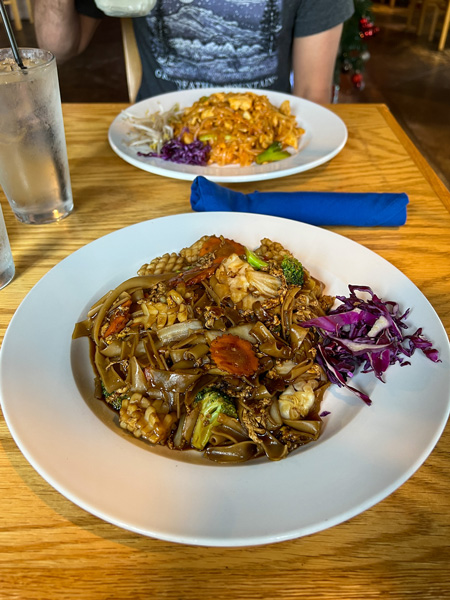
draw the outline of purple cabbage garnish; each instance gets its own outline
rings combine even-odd
[[[208,161],[211,149],[210,145],[199,140],[195,140],[191,143],[184,143],[180,136],[167,141],[163,144],[159,153],[153,152],[146,153],[138,152],[138,156],[147,157],[157,157],[162,159],[180,164],[185,164],[201,166],[205,166]]]
[[[367,395],[348,384],[348,379],[352,378],[358,368],[362,367],[362,373],[372,372],[383,383],[383,375],[389,366],[397,363],[404,367],[411,363],[403,357],[411,358],[416,349],[420,349],[432,362],[440,362],[438,351],[432,347],[432,343],[422,335],[421,327],[411,335],[403,335],[402,330],[409,328],[405,321],[410,309],[401,314],[397,303],[390,301],[383,301],[375,294],[370,287],[349,285],[350,296],[336,296],[341,304],[326,316],[309,320],[301,323],[302,327],[315,327],[320,335],[316,360],[325,370],[331,382],[350,390],[370,406],[371,400]],[[357,296],[356,292],[367,293],[371,298],[364,300]]]

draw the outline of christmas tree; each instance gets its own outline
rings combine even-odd
[[[373,37],[380,29],[374,25],[372,14],[372,2],[369,0],[354,0],[355,11],[352,17],[344,23],[339,52],[336,63],[335,74],[335,84],[336,92],[338,92],[343,75],[350,77],[353,86],[361,90],[364,86],[364,82],[363,73],[365,69],[365,63],[370,56],[367,46],[367,41]]]

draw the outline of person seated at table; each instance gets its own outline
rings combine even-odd
[[[343,24],[354,12],[353,0],[274,0],[241,2],[214,0],[158,0],[148,16],[134,18],[134,29],[143,67],[143,77],[137,100],[171,91],[194,88],[232,86],[267,89],[294,94],[319,103],[331,102],[334,70]],[[35,25],[38,44],[53,52],[60,63],[83,52],[90,42],[104,13],[97,8],[94,0],[35,0]]]

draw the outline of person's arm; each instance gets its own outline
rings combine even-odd
[[[330,29],[314,35],[294,38],[293,49],[293,61],[294,83],[293,94],[318,103],[324,104],[332,102],[332,91],[335,66],[343,25],[341,24]]]
[[[100,20],[80,14],[75,10],[74,0],[35,0],[34,5],[35,28],[37,40],[39,47],[49,50],[54,54],[59,62],[63,62],[81,53],[88,45],[92,38]]]

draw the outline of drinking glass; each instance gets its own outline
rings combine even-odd
[[[4,220],[1,205],[0,208],[0,289],[6,286],[14,277],[15,269],[12,255],[8,236]]]
[[[10,49],[0,49],[0,184],[17,219],[28,224],[41,224],[59,220],[67,216],[73,210],[73,202],[56,63],[54,55],[47,50],[23,48],[19,51],[26,69],[19,68]]]

